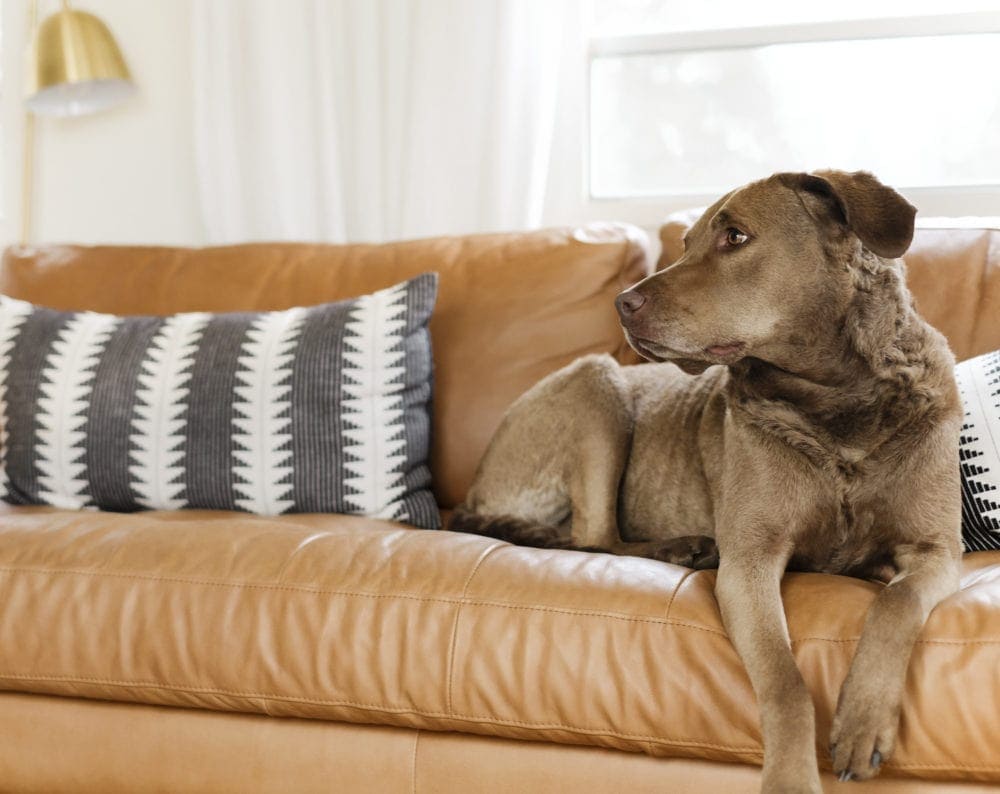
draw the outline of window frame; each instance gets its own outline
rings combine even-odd
[[[591,148],[591,66],[598,57],[664,54],[691,51],[720,50],[800,43],[992,33],[1000,33],[1000,9],[942,14],[926,14],[909,17],[894,16],[774,25],[602,36],[583,36],[583,87],[582,115],[579,121],[578,165],[582,204],[578,216],[586,221],[620,217],[643,226],[656,227],[669,212],[711,204],[719,196],[680,190],[651,194],[603,197],[592,195],[590,182]],[[1000,216],[1000,183],[962,186],[895,186],[919,208],[922,217]]]

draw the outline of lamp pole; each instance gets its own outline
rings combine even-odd
[[[35,118],[31,110],[25,106],[25,115],[23,145],[21,221],[21,245],[26,245],[30,242],[32,218],[34,163]],[[29,15],[29,25],[30,37],[34,36],[37,18],[37,0],[31,0]]]
[[[107,26],[92,13],[71,9],[68,0],[62,0],[60,10],[39,22],[36,0],[30,0],[30,44],[23,149],[21,242],[29,245],[32,235],[34,166],[36,157],[35,125],[37,115],[63,117],[94,113],[111,107],[125,100],[136,91],[129,71],[117,43]]]

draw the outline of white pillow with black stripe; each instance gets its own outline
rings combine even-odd
[[[954,370],[965,409],[965,419],[960,436],[960,464],[962,483],[962,508],[963,540],[966,552],[1000,548],[1000,350],[959,363]]]
[[[239,510],[268,515],[292,512],[328,512],[362,514],[434,528],[440,525],[428,468],[432,363],[428,323],[436,299],[437,274],[429,273],[382,291],[347,301],[267,313],[187,313],[164,317],[122,317],[86,312],[59,312],[0,296],[0,497],[13,504],[47,504],[69,509],[92,507],[113,510],[197,508]]]

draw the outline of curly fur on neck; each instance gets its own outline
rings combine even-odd
[[[836,382],[827,382],[760,359],[748,359],[730,368],[732,403],[751,423],[806,455],[820,468],[849,475],[863,458],[896,436],[916,430],[936,413],[954,406],[953,360],[939,334],[917,314],[905,282],[905,267],[901,259],[883,259],[857,245],[847,265],[854,290],[838,328],[830,331],[829,348],[837,358],[833,369],[841,374]]]

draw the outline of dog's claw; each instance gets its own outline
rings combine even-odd
[[[872,754],[871,760],[871,764],[873,768],[877,769],[881,766],[882,762],[882,758],[881,753],[876,749]]]
[[[846,770],[840,774],[839,779],[840,782],[848,782],[853,779],[853,775],[850,771]]]

